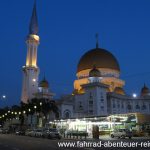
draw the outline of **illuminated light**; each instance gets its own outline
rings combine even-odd
[[[7,112],[10,113],[10,111]]]
[[[15,116],[17,113],[18,112],[15,112]]]
[[[12,115],[14,112],[11,112]]]
[[[34,109],[38,108],[36,107],[38,106],[34,106]]]
[[[2,118],[0,115],[0,120]]]
[[[5,113],[5,116],[7,116],[7,113]]]
[[[31,110],[32,109],[28,109],[29,113]]]
[[[6,95],[2,95],[2,98],[5,99],[6,99]]]
[[[69,122],[70,122],[70,119],[66,120]]]
[[[78,122],[81,120],[77,119],[75,120]]]
[[[30,35],[29,35],[31,39],[36,39],[34,40],[39,41],[39,36],[35,35],[36,34],[32,34]]]
[[[97,120],[96,116],[95,118],[94,116],[94,120]]]
[[[18,113],[21,114],[21,112]]]
[[[135,94],[134,92],[132,96],[134,97],[132,98],[134,98],[138,97],[137,96],[136,92]]]
[[[36,79],[34,78],[31,80],[34,82],[36,82]]]
[[[4,115],[1,116],[4,117]]]
[[[40,102],[40,107],[42,104],[42,102]]]
[[[27,111],[23,111],[24,115],[26,112]]]

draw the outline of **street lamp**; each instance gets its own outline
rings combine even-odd
[[[136,92],[135,94],[134,92],[132,96],[134,97],[132,98],[134,98],[138,97],[137,96]]]
[[[34,78],[31,80],[34,82],[36,82],[36,79]]]
[[[23,111],[24,115],[26,112],[27,111]]]
[[[29,107],[28,111],[30,112],[31,110]]]
[[[40,106],[42,106],[42,102],[40,102]]]
[[[2,98],[5,99],[6,99],[6,95],[2,95]]]
[[[36,107],[38,106],[34,106],[34,109],[38,108]]]

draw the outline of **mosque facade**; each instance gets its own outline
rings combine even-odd
[[[77,78],[74,82],[74,89],[72,93],[64,96],[55,101],[59,110],[59,119],[71,119],[80,118],[82,119],[92,117],[90,118],[101,117],[106,117],[118,114],[118,115],[135,114],[144,114],[145,116],[150,115],[150,92],[146,84],[141,90],[141,94],[136,97],[129,96],[124,90],[125,81],[120,78],[121,69],[116,57],[109,51],[98,46],[98,37],[97,39],[95,48],[89,50],[81,57],[77,66],[76,76]],[[38,25],[36,9],[36,3],[34,6],[29,28],[29,33],[26,40],[27,46],[27,55],[26,64],[23,68],[23,82],[22,95],[21,99],[23,103],[28,103],[33,97],[40,98],[44,97],[49,99],[53,99],[54,94],[49,90],[49,83],[45,78],[45,76],[41,82],[38,81],[39,75],[40,70],[37,64],[37,51],[40,39],[38,33]]]
[[[67,108],[62,112],[61,110],[61,117],[64,118],[70,117],[71,118],[87,117],[102,116],[107,116],[115,114],[140,113],[145,114],[150,114],[150,95],[148,87],[144,84],[143,89],[142,87],[140,96],[131,96],[127,95],[123,88],[126,82],[119,78],[121,71],[117,60],[114,55],[107,50],[98,47],[98,42],[96,48],[88,51],[81,57],[77,66],[77,78],[74,82],[74,91],[70,97],[62,98],[60,107],[65,106]]]

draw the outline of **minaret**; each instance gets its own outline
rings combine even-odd
[[[27,53],[26,64],[27,65],[23,66],[23,83],[22,94],[21,101],[25,103],[28,103],[28,99],[30,101],[34,96],[35,92],[36,94],[38,90],[38,83],[39,69],[37,65],[37,50],[39,43],[40,37],[39,39],[38,32],[38,23],[36,9],[36,1],[35,1],[31,18],[29,28],[29,33],[26,40],[27,48]]]

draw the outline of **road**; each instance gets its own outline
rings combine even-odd
[[[57,141],[58,140],[53,140],[37,138],[24,136],[19,136],[8,134],[0,134],[0,150],[58,150]],[[61,149],[63,150],[63,148]]]
[[[114,150],[118,149],[120,150],[121,148],[112,147],[110,148],[90,147],[86,147],[86,144],[89,143],[94,143],[92,142],[98,143],[100,142],[104,144],[104,142],[108,142],[114,143],[122,141],[125,142],[136,142],[140,143],[141,142],[145,142],[149,144],[147,149],[150,149],[150,139],[146,138],[147,139],[136,138],[130,139],[132,140],[126,139],[121,140],[119,139],[109,139],[106,137],[103,138],[99,140],[89,140],[89,139],[85,141],[84,140],[78,141],[80,140],[63,140],[65,139],[59,140],[54,140],[38,138],[23,136],[18,136],[10,134],[0,134],[0,150],[60,150],[76,150],[80,149],[85,150],[95,150],[99,149],[103,150],[110,149]],[[71,148],[74,146],[69,146],[65,148],[64,146],[60,148],[58,145],[58,141],[60,143],[66,142],[75,143],[75,147],[77,148]],[[136,150],[140,149],[142,150],[146,150],[146,148],[142,147],[143,148],[139,147],[140,148],[122,148],[124,149],[131,150],[129,149]]]

